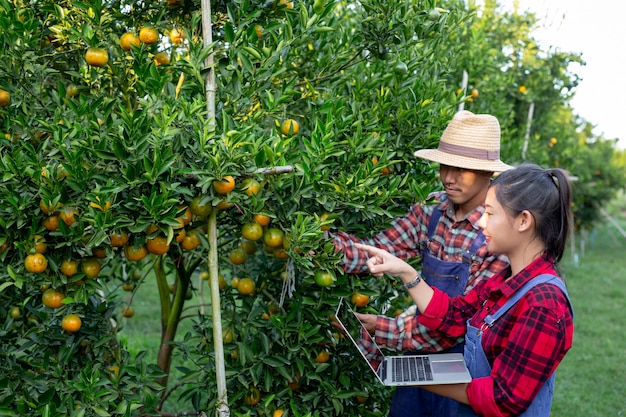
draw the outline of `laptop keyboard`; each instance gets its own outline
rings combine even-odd
[[[430,381],[433,380],[431,366],[428,357],[414,356],[403,356],[391,358],[393,367],[392,378],[394,382],[426,381]]]

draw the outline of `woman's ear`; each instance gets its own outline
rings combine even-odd
[[[518,216],[518,231],[521,232],[534,229],[534,224],[535,220],[534,217],[530,211],[526,210],[523,210]]]

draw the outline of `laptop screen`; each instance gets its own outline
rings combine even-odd
[[[367,331],[361,322],[355,315],[353,310],[349,304],[341,297],[336,316],[353,343],[358,349],[373,370],[378,375],[378,369],[384,356],[383,353],[374,341],[373,337]],[[368,346],[367,349],[363,344],[363,339]]]

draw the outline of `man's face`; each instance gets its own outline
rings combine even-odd
[[[459,168],[441,164],[440,167],[440,178],[446,192],[449,201],[456,205],[465,206],[470,210],[483,203],[489,184],[493,172]]]

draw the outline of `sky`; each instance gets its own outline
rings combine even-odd
[[[533,35],[544,51],[551,47],[564,52],[582,53],[582,59],[586,62],[585,66],[573,66],[569,68],[582,79],[575,91],[575,96],[570,102],[576,114],[595,126],[593,133],[609,139],[619,138],[618,147],[626,150],[626,26],[623,15],[623,0],[517,0],[520,12],[529,11],[535,13],[540,22]],[[499,0],[499,4],[511,10],[515,0]]]

